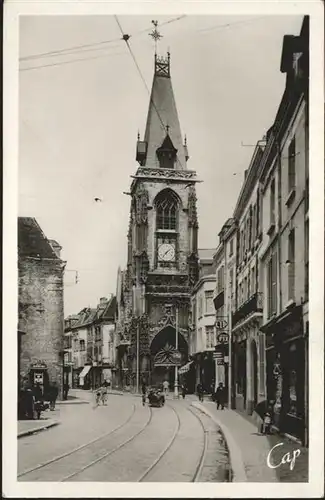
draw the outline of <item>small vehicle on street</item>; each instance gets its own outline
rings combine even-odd
[[[159,389],[150,389],[148,394],[148,398],[149,404],[151,407],[160,407],[164,406],[165,402],[165,397],[161,392]]]

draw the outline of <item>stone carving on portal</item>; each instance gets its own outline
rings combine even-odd
[[[144,187],[140,187],[137,191],[134,198],[135,210],[135,214],[136,214],[135,218],[136,224],[140,225],[141,224],[147,224],[148,218],[148,212],[149,196],[147,191]]]
[[[196,206],[197,204],[197,199],[195,190],[194,186],[190,186],[189,188],[188,199],[188,223],[189,227],[198,227],[197,210]]]
[[[186,170],[165,169],[155,168],[141,168],[141,167],[137,169],[136,177],[146,177],[144,178],[151,177],[165,178],[186,179],[191,179],[196,177],[196,171]]]

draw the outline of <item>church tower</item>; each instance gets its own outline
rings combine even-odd
[[[188,360],[188,346],[190,311],[190,297],[191,289],[197,279],[198,269],[198,256],[197,251],[198,229],[195,183],[198,182],[195,171],[187,168],[189,158],[186,141],[183,141],[171,80],[170,61],[170,53],[165,57],[160,57],[155,54],[154,65],[154,74],[145,131],[142,141],[139,134],[136,149],[136,159],[139,164],[132,181],[130,189],[131,201],[128,237],[128,252],[127,269],[123,276],[124,325],[121,334],[128,349],[124,353],[124,371],[130,374],[130,383],[135,384],[137,373],[140,381],[145,379],[152,384],[160,383],[167,378],[170,384],[174,384],[173,358],[182,364]],[[178,352],[174,358],[176,346]],[[178,334],[176,343],[176,329]]]

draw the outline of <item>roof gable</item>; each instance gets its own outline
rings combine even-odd
[[[37,222],[35,218],[27,217],[18,217],[18,250],[19,256],[53,259],[60,260],[50,243]]]

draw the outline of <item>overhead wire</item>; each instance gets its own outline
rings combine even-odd
[[[104,44],[110,44],[116,42],[122,42],[121,38],[115,38],[113,39],[105,40],[88,44],[78,45],[63,49],[61,49],[35,54],[30,55],[19,58],[19,61],[24,61],[36,59],[46,57],[66,55],[64,54],[71,51],[78,51],[83,52],[88,51],[87,49],[91,47],[97,47]],[[161,23],[161,25],[165,25],[180,20],[187,15],[182,15],[177,17]],[[135,33],[129,36],[135,37],[147,32],[149,32],[151,28],[146,28]],[[98,48],[96,49],[90,49],[93,50],[104,50],[104,48]]]
[[[48,67],[65,65],[68,64],[90,60],[92,60],[110,57],[115,56],[117,56],[125,54],[125,52],[115,52],[117,53],[112,53],[96,56],[83,58],[68,60],[70,61],[64,61],[53,63],[45,64],[43,65],[31,66],[24,68],[19,68],[20,73],[21,72],[26,71],[35,70]]]
[[[155,110],[163,128],[166,133],[168,132],[167,126],[164,123],[162,119],[158,109],[152,97],[152,95],[139,66],[135,56],[128,41],[127,35],[124,33],[120,23],[117,16],[115,14],[115,18],[121,32],[122,36],[125,41],[130,52],[132,58],[135,64],[141,78],[144,84],[150,98],[150,101],[154,107]],[[180,160],[179,159],[176,155],[176,159],[180,166],[181,166]]]

